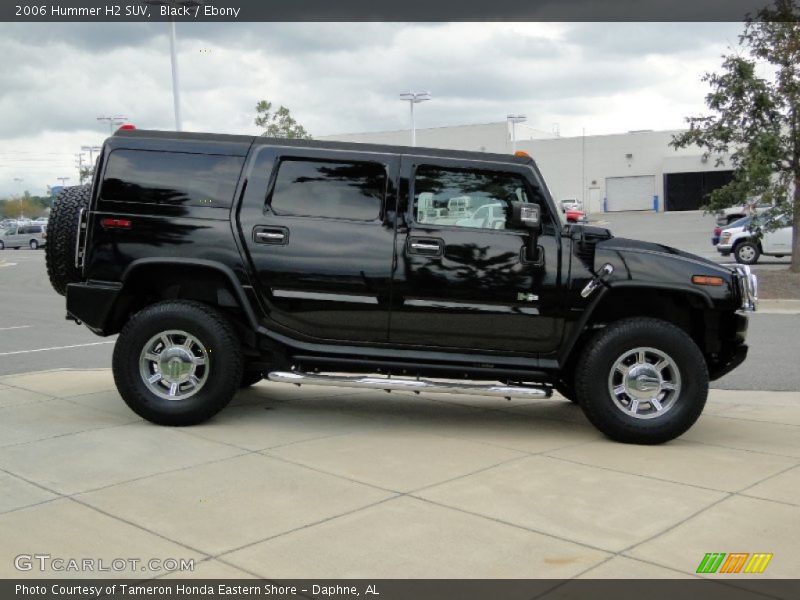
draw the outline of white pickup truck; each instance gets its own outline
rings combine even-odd
[[[792,226],[788,216],[780,216],[777,223],[778,227],[769,231],[765,230],[759,240],[753,232],[751,219],[747,219],[739,227],[730,227],[722,231],[717,250],[725,256],[733,254],[736,261],[742,264],[755,264],[761,255],[775,256],[779,258],[792,254]]]

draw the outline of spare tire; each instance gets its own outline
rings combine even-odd
[[[45,246],[45,255],[47,272],[51,285],[58,294],[65,295],[67,284],[79,282],[82,277],[81,270],[75,267],[75,259],[77,239],[77,231],[81,210],[88,208],[90,199],[91,189],[88,185],[66,187],[60,192],[54,203],[47,226],[47,242]]]

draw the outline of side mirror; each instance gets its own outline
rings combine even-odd
[[[509,226],[513,229],[527,229],[528,233],[528,244],[524,251],[524,261],[538,265],[543,264],[543,258],[539,250],[537,243],[537,238],[541,228],[541,208],[538,204],[526,203],[515,201],[510,201],[510,211]]]
[[[523,228],[531,230],[532,233],[538,233],[541,227],[541,213],[539,204],[526,203],[515,201],[510,202],[510,225],[512,229],[518,229]]]

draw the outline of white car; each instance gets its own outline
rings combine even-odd
[[[736,261],[743,264],[755,264],[762,254],[780,258],[792,254],[792,228],[789,217],[784,216],[778,218],[778,227],[770,231],[764,231],[760,241],[751,230],[751,224],[749,219],[739,226],[726,228],[721,233],[720,241],[717,246],[718,251],[725,256],[733,254]]]
[[[576,199],[562,199],[559,204],[561,209],[562,213],[566,213],[569,210],[582,210],[581,202]]]

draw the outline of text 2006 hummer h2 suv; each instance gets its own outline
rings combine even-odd
[[[119,333],[113,356],[113,374],[123,400],[141,417],[165,425],[190,425],[210,418],[227,404],[238,389],[264,379],[290,383],[510,397],[548,397],[554,389],[581,406],[593,424],[616,441],[659,444],[682,434],[696,421],[704,407],[710,382],[738,366],[745,358],[746,311],[755,309],[755,279],[745,266],[733,270],[663,245],[613,237],[607,229],[563,224],[535,162],[530,157],[388,146],[149,131],[118,131],[104,144],[92,186],[69,188],[57,199],[48,229],[47,266],[55,290],[66,295],[67,315],[102,336]]]

